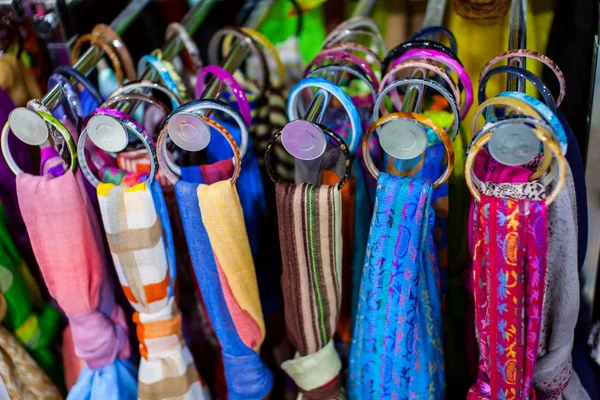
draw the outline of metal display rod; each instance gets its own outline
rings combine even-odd
[[[510,22],[509,43],[508,50],[526,49],[526,16],[527,4],[526,0],[513,0],[511,4],[510,13]],[[521,77],[511,77],[509,74],[507,82],[507,91],[512,91],[525,92],[525,78]],[[509,60],[509,65],[525,68],[525,57],[514,57]]]

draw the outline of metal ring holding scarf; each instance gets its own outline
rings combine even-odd
[[[392,62],[403,55],[412,50],[433,50],[444,54],[453,59],[462,66],[462,63],[454,51],[439,42],[426,40],[413,40],[401,44],[392,49],[386,56],[382,63],[383,67],[383,74],[386,74]]]
[[[320,66],[309,73],[305,78],[310,78],[315,77],[324,78],[318,75],[323,72],[336,71],[336,70],[348,73],[361,80],[369,89],[374,104],[377,98],[377,93],[376,89],[371,81],[367,75],[360,69],[351,67],[347,65],[341,64],[329,64]]]
[[[457,51],[457,42],[455,37],[453,33],[448,29],[444,27],[440,26],[429,26],[423,28],[419,30],[409,37],[408,41],[413,41],[422,39],[437,35],[442,34],[448,38],[450,42],[450,48],[455,55]]]
[[[154,82],[147,80],[134,81],[129,82],[124,85],[119,87],[115,91],[110,94],[109,98],[117,96],[123,93],[127,93],[131,91],[140,90],[145,90],[150,89],[159,91],[163,93],[170,98],[172,105],[172,109],[179,107],[183,102],[181,98],[175,93],[168,89],[164,86]]]
[[[398,64],[387,73],[382,80],[379,89],[380,92],[384,90],[388,80],[392,80],[397,73],[404,69],[413,68],[426,69],[436,74],[444,80],[452,91],[455,103],[460,110],[461,103],[460,90],[457,84],[443,68],[428,62],[422,61],[410,60]],[[402,100],[400,98],[397,91],[392,91],[389,96],[397,110],[401,109]],[[458,117],[463,118],[462,114]]]
[[[138,65],[138,74],[142,75],[147,67],[151,67],[154,71],[152,79],[158,74],[159,75],[164,86],[174,93],[179,94],[179,88],[176,82],[171,75],[168,68],[159,60],[159,58],[153,55],[145,55],[139,60]]]
[[[328,48],[321,51],[305,68],[304,75],[308,74],[314,66],[322,64],[325,61],[329,61],[334,60],[340,63],[345,63],[350,62],[359,67],[370,79],[375,87],[379,87],[379,80],[370,66],[366,61],[354,54],[346,51],[336,50],[332,48]]]
[[[377,180],[379,176],[380,172],[374,164],[368,149],[368,142],[371,136],[378,128],[391,121],[397,119],[411,119],[430,129],[436,134],[443,144],[446,151],[448,161],[446,169],[442,175],[432,184],[434,189],[447,181],[451,174],[454,166],[454,152],[451,141],[446,132],[432,120],[420,114],[405,112],[395,112],[387,115],[379,119],[369,128],[362,141],[362,151],[364,156],[364,160],[367,168],[373,177]]]
[[[202,66],[201,55],[199,50],[196,44],[187,31],[181,24],[177,22],[173,22],[168,25],[165,34],[165,39],[166,41],[175,36],[176,36],[180,39],[184,46],[184,48],[187,53],[192,64],[192,72],[196,74]]]
[[[50,114],[41,111],[36,110],[33,111],[40,115],[44,122],[51,125],[55,130],[59,132],[67,146],[71,159],[70,170],[74,173],[76,172],[78,164],[76,146],[75,141],[68,130],[60,121]],[[10,126],[9,122],[7,121],[4,126],[1,134],[0,145],[2,149],[2,153],[8,166],[15,175],[18,175],[22,171],[15,161],[10,152],[8,137]]]
[[[80,100],[79,95],[71,84],[69,79],[63,75],[55,73],[49,77],[48,82],[48,87],[52,87],[59,84],[60,89],[68,104],[70,110],[75,118],[79,118],[83,117],[83,113]]]
[[[85,156],[85,140],[87,137],[87,124],[92,117],[98,115],[104,115],[109,116],[115,119],[128,130],[136,135],[142,142],[148,151],[150,156],[150,173],[147,181],[149,185],[156,176],[157,168],[157,160],[153,141],[145,129],[134,119],[130,116],[118,110],[101,107],[92,112],[89,116],[86,117],[83,123],[83,128],[77,146],[77,153],[79,157],[81,170],[89,182],[96,188],[100,183],[100,179],[96,178],[90,169]]]
[[[195,95],[197,98],[201,96],[206,86],[205,78],[209,74],[211,74],[219,80],[220,84],[225,84],[234,96],[237,102],[241,114],[248,127],[252,125],[251,108],[243,88],[227,70],[215,65],[210,65],[202,68],[198,74],[195,89]]]
[[[55,73],[60,74],[69,78],[73,78],[87,90],[94,99],[99,106],[103,101],[102,97],[94,85],[85,76],[75,69],[69,66],[60,66],[56,68]]]
[[[228,27],[219,30],[211,37],[208,47],[208,52],[210,64],[215,65],[220,65],[219,59],[220,49],[219,47],[221,39],[229,35],[233,36],[239,40],[244,42],[257,57],[263,73],[258,75],[263,77],[259,87],[259,92],[258,97],[263,99],[269,86],[269,68],[264,54],[252,37],[236,28]]]
[[[415,49],[407,52],[393,61],[390,67],[391,69],[402,62],[409,60],[423,60],[423,59],[439,63],[447,67],[458,76],[460,82],[457,82],[465,95],[465,99],[462,103],[463,108],[462,109],[461,115],[466,115],[473,102],[473,86],[470,78],[463,66],[454,59],[441,52],[434,50],[425,50]]]
[[[131,56],[121,37],[109,26],[101,23],[95,25],[92,31],[93,35],[99,36],[110,43],[116,50],[120,58],[124,68],[125,74],[128,80],[136,80],[136,70]]]
[[[332,45],[326,48],[327,50],[344,51],[351,52],[349,51],[361,53],[364,55],[364,60],[372,64],[376,65],[380,72],[382,71],[382,64],[380,59],[377,54],[367,47],[358,43],[352,42],[343,42]],[[370,57],[373,61],[369,61]]]
[[[559,180],[552,193],[546,198],[545,203],[547,207],[552,204],[564,186],[566,179],[566,173],[567,163],[565,158],[560,151],[559,146],[553,140],[548,137],[540,130],[535,130],[533,131],[541,142],[550,149],[558,163],[558,172]],[[489,141],[493,133],[492,132],[488,132],[477,139],[467,157],[465,163],[465,179],[470,192],[476,201],[480,201],[481,197],[479,192],[472,179],[473,167],[476,157],[479,152]]]
[[[344,175],[338,183],[337,186],[340,191],[349,178],[351,171],[351,163],[350,152],[343,138],[328,127],[320,124],[312,124],[322,131],[326,135],[333,139],[338,143],[338,147],[343,153],[345,160],[345,168]],[[265,165],[268,174],[273,183],[277,183],[279,179],[271,165],[271,150],[275,142],[282,134],[282,130],[278,130],[270,138],[266,148],[264,157]]]
[[[540,79],[533,73],[523,68],[510,66],[502,66],[491,69],[481,80],[479,84],[478,97],[478,102],[481,103],[487,99],[486,92],[486,87],[489,80],[494,74],[507,73],[509,77],[512,76],[517,76],[525,79],[534,85],[544,100],[547,106],[551,109],[553,113],[556,113],[557,107],[551,92],[541,79]]]
[[[85,34],[79,37],[72,48],[71,55],[71,63],[74,64],[79,60],[81,47],[85,43],[90,43],[100,48],[108,56],[115,71],[119,84],[122,85],[124,80],[123,66],[121,60],[111,45],[103,38],[90,33],[91,34]]]
[[[388,85],[379,95],[375,103],[373,111],[373,120],[374,122],[378,121],[380,108],[387,93],[400,86],[405,86],[413,84],[418,84],[430,87],[438,91],[446,100],[450,106],[454,115],[452,132],[449,137],[453,141],[459,129],[459,125],[460,117],[458,108],[456,104],[453,100],[453,95],[445,88],[437,82],[429,79],[419,78],[402,78],[395,81]]]
[[[286,79],[286,70],[284,65],[276,49],[270,40],[265,36],[261,33],[251,28],[241,27],[240,30],[244,33],[251,37],[254,41],[264,47],[270,53],[274,60],[278,70],[278,75],[279,81],[277,86],[282,86]]]
[[[190,102],[173,111],[164,121],[159,131],[162,132],[165,127],[168,128],[167,132],[171,135],[171,128],[168,124],[175,115],[191,114],[196,118],[200,118],[200,112],[207,109],[212,110],[216,110],[224,113],[235,120],[240,130],[241,142],[239,146],[236,143],[236,147],[239,147],[240,156],[243,159],[247,151],[249,142],[249,132],[248,128],[239,112],[238,112],[226,103],[218,100],[202,99],[198,99]],[[164,159],[170,170],[177,175],[181,177],[181,169],[168,156],[166,149],[166,139],[163,143],[164,148],[158,148],[165,154]]]
[[[510,50],[499,54],[490,60],[482,70],[480,74],[480,81],[486,75],[493,65],[502,60],[517,57],[524,57],[536,60],[544,64],[553,71],[559,83],[560,92],[558,97],[555,101],[557,107],[559,107],[564,99],[566,92],[566,81],[563,73],[553,60],[543,54],[531,50],[521,49],[514,50]]]
[[[354,30],[346,29],[348,30],[342,31],[331,40],[324,43],[323,48],[330,48],[339,43],[351,42],[355,43],[359,40],[351,36],[364,36],[368,37],[372,39],[373,43],[376,47],[375,51],[379,59],[383,58],[387,52],[387,47],[380,33],[362,30]]]
[[[350,154],[354,154],[358,148],[359,141],[363,134],[360,116],[351,98],[346,94],[344,90],[326,79],[310,77],[312,78],[305,78],[300,81],[291,89],[287,104],[288,121],[293,121],[299,119],[299,98],[302,91],[307,88],[319,88],[334,96],[342,105],[346,111],[350,119],[352,130],[352,135],[348,146]]]
[[[241,166],[242,160],[240,155],[240,151],[233,137],[226,128],[225,128],[217,122],[204,116],[200,115],[198,116],[206,123],[221,133],[227,140],[234,154],[233,158],[234,160],[234,173],[230,181],[232,185],[235,185],[241,171]],[[164,176],[174,185],[179,179],[170,168],[165,158],[166,152],[166,146],[167,126],[163,125],[157,141],[158,159],[158,163]]]

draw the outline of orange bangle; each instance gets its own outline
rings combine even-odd
[[[92,31],[92,34],[98,36],[107,41],[117,52],[124,68],[125,74],[128,80],[132,81],[137,78],[136,69],[131,56],[121,37],[108,25],[100,23],[95,26]]]
[[[407,112],[395,112],[380,118],[371,126],[365,135],[362,142],[362,150],[366,166],[369,171],[374,178],[378,179],[380,172],[374,164],[371,158],[368,148],[368,143],[371,136],[379,127],[392,120],[400,118],[405,118],[413,120],[431,129],[437,135],[444,145],[447,154],[448,162],[446,169],[442,175],[437,180],[433,182],[433,188],[436,188],[448,180],[452,172],[454,165],[454,153],[451,140],[445,131],[431,119],[420,114]]]
[[[84,34],[77,39],[72,49],[71,56],[72,64],[75,64],[79,60],[81,46],[85,43],[89,43],[92,45],[96,46],[104,52],[110,59],[120,85],[122,85],[124,81],[123,69],[122,64],[117,54],[111,45],[106,42],[103,38],[90,34]]]

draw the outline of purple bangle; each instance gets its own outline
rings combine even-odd
[[[219,81],[225,84],[234,95],[237,101],[240,112],[248,127],[251,126],[251,112],[249,103],[244,90],[241,86],[229,72],[218,66],[210,65],[202,68],[198,74],[195,89],[195,96],[198,100],[203,92],[206,85],[205,81],[205,77],[210,74],[214,75]]]
[[[308,75],[311,71],[312,68],[321,64],[326,60],[332,60],[344,62],[349,61],[353,63],[357,66],[368,76],[375,87],[379,87],[379,81],[369,63],[353,53],[333,48],[329,49],[327,48],[323,50],[309,63],[304,72],[304,76]]]
[[[457,74],[462,85],[465,98],[461,105],[460,115],[462,119],[469,110],[473,102],[473,88],[470,77],[462,65],[451,57],[439,51],[426,49],[414,49],[408,51],[401,56],[394,60],[390,68],[391,69],[402,62],[409,60],[414,60],[429,59],[433,61],[438,62],[450,68],[453,72]]]

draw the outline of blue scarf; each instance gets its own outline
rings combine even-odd
[[[137,399],[138,388],[137,369],[130,361],[117,359],[112,363],[104,366],[98,369],[90,369],[87,365],[82,368],[76,383],[71,389],[68,394],[67,399],[104,400],[133,400]]]
[[[440,284],[434,235],[434,213],[432,205],[432,187],[429,181],[390,175],[382,172],[377,183],[375,210],[371,224],[360,291],[357,317],[351,350],[348,389],[352,399],[409,398],[444,399],[444,386],[441,309],[440,304]]]
[[[211,322],[222,349],[223,360],[228,392],[228,399],[234,400],[249,399],[259,400],[265,398],[271,391],[273,384],[273,377],[256,352],[245,345],[237,332],[227,306],[220,282],[217,268],[209,238],[203,223],[197,195],[198,184],[179,180],[175,185],[175,190],[182,222],[196,278]],[[197,178],[204,182],[201,175]]]

